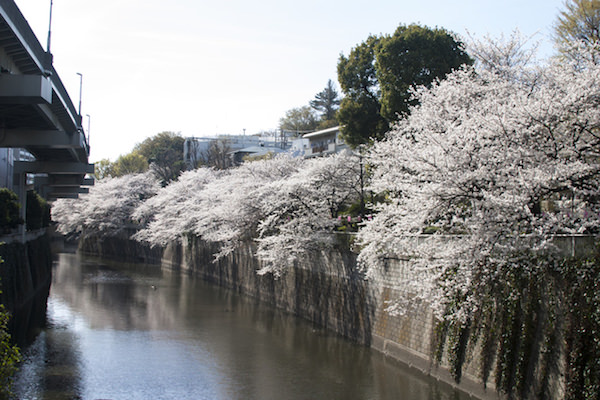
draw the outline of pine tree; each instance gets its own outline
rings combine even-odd
[[[321,113],[321,121],[328,121],[335,120],[337,110],[340,104],[339,94],[335,88],[332,80],[330,79],[327,84],[323,91],[316,94],[314,100],[310,101],[310,106],[317,111]]]

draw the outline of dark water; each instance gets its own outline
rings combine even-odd
[[[264,306],[259,306],[252,300],[209,285],[195,278],[161,271],[153,266],[135,266],[84,259],[72,254],[62,254],[55,267],[47,313],[47,326],[28,349],[15,386],[16,395],[21,399],[296,399],[454,399],[466,398],[448,387],[407,368],[402,368],[367,348],[351,343],[301,320]]]

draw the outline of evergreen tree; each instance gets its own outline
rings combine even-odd
[[[337,68],[340,85],[345,96],[342,100],[337,115],[339,123],[343,125],[342,134],[346,143],[352,146],[356,146],[366,142],[372,137],[381,137],[388,128],[388,124],[380,113],[381,105],[380,100],[381,94],[376,74],[375,57],[377,49],[382,37],[370,36],[366,41],[353,48],[348,57],[341,55]]]
[[[332,80],[330,79],[323,91],[316,94],[314,100],[310,101],[310,106],[317,111],[321,113],[321,121],[330,121],[335,120],[337,110],[340,104],[339,94],[335,88]]]
[[[338,65],[338,79],[345,96],[341,103],[338,115],[338,122],[344,126],[342,133],[347,143],[355,146],[373,139],[381,139],[392,123],[407,115],[410,106],[416,104],[412,98],[412,88],[416,86],[429,87],[431,83],[463,65],[473,63],[463,49],[462,43],[456,40],[450,33],[443,29],[432,29],[415,25],[406,26],[400,25],[392,36],[371,36],[364,42],[353,49],[348,57],[341,55]]]

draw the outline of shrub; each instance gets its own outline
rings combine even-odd
[[[0,188],[0,231],[7,233],[18,226],[24,222],[20,216],[20,204],[17,195],[11,190],[4,188]]]
[[[26,216],[26,225],[28,231],[39,229],[48,226],[50,221],[50,207],[46,201],[34,191],[27,191]]]
[[[7,331],[7,324],[9,319],[9,315],[6,311],[3,305],[0,305],[0,399],[7,399],[11,396],[12,378],[17,369],[17,366],[21,359],[20,351],[16,346],[12,344],[10,335]]]
[[[11,397],[12,378],[18,368],[18,364],[21,360],[21,355],[18,347],[12,344],[10,334],[8,333],[7,326],[10,316],[3,304],[0,304],[0,399],[7,399]],[[0,258],[0,264],[5,261],[1,258]]]

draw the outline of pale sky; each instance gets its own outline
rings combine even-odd
[[[79,72],[83,75],[82,112],[86,129],[90,114],[91,162],[106,158],[115,161],[118,156],[130,152],[135,144],[162,131],[180,132],[184,136],[212,136],[218,134],[249,134],[277,128],[279,120],[289,109],[306,105],[332,79],[337,83],[336,67],[340,53],[347,54],[371,34],[392,34],[399,24],[417,23],[431,27],[442,27],[464,37],[468,32],[475,37],[508,35],[517,28],[526,36],[535,35],[545,56],[554,52],[549,35],[564,0],[428,0],[424,1],[388,0],[307,0],[303,1],[273,0],[54,0],[52,23],[51,50],[54,56],[54,65],[77,108],[79,100]],[[45,49],[47,40],[50,0],[15,0]]]

